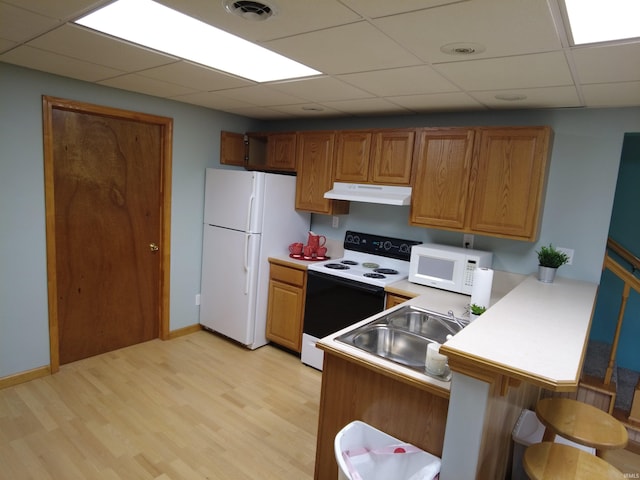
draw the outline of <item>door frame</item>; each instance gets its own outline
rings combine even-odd
[[[56,252],[53,149],[53,132],[52,111],[56,109],[153,124],[161,127],[162,145],[160,172],[160,245],[159,306],[158,305],[159,339],[166,340],[170,338],[169,308],[170,289],[171,187],[173,118],[165,117],[125,110],[43,95],[43,131],[45,198],[46,241],[50,353],[50,373],[58,372],[60,366],[59,351],[59,332]]]

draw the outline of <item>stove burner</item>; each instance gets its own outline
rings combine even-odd
[[[369,278],[382,279],[386,278],[385,276],[379,273],[366,273],[362,276]]]
[[[380,274],[391,275],[395,275],[399,273],[397,270],[388,268],[377,268],[373,271]]]
[[[341,263],[345,265],[351,265],[353,266],[358,265],[358,262],[357,262],[353,260],[343,260],[339,263]]]
[[[326,268],[337,270],[348,270],[350,267],[341,263],[330,263],[323,266]]]
[[[379,267],[379,264],[372,262],[365,262],[364,264],[363,262],[363,267],[368,268],[375,269]]]

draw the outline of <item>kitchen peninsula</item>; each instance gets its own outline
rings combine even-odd
[[[452,382],[443,382],[338,342],[334,338],[385,314],[379,314],[321,340],[318,345],[325,352],[316,459],[316,480],[336,479],[337,471],[333,450],[333,438],[340,428],[356,418],[442,458],[441,479],[505,478],[511,456],[511,431],[522,409],[534,407],[542,387],[554,391],[571,391],[577,388],[584,357],[597,284],[560,278],[554,284],[543,284],[534,277],[518,278],[507,273],[508,282],[497,275],[490,309],[441,347],[441,352],[447,355],[452,373]],[[409,299],[407,304],[442,312],[450,310],[461,317],[470,297],[429,289],[417,289],[407,282],[405,296],[412,297],[420,291],[427,292]],[[395,294],[403,294],[402,286],[394,285],[388,289]]]

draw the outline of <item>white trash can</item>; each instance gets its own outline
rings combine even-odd
[[[539,421],[534,411],[525,409],[523,410],[512,431],[512,437],[514,442],[511,480],[528,480],[522,463],[525,450],[530,445],[541,442],[545,429],[544,425]],[[560,436],[556,435],[554,442],[564,444],[575,447],[595,455],[595,449],[593,448],[578,444]]]
[[[353,421],[340,430],[335,438],[334,445],[335,456],[339,467],[338,480],[431,480],[437,477],[440,471],[441,462],[440,458],[395,438],[361,421]]]

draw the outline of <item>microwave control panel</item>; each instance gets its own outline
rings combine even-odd
[[[468,260],[466,263],[465,267],[464,276],[464,285],[469,286],[469,287],[473,286],[473,280],[474,272],[476,268],[476,262],[472,260]]]

